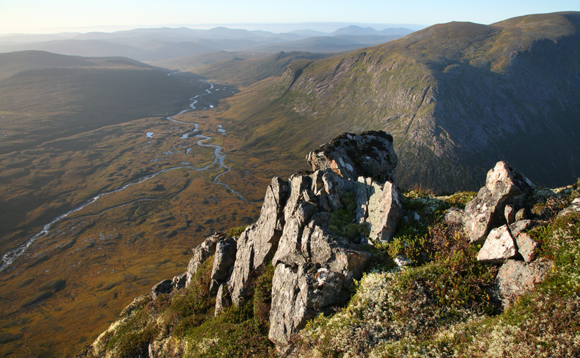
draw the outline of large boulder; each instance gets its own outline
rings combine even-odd
[[[485,243],[479,252],[477,257],[477,261],[481,261],[493,263],[502,263],[511,258],[515,257],[517,253],[516,245],[507,225],[502,226],[492,230],[487,237]]]
[[[307,159],[311,166],[313,171],[319,170],[322,171],[329,169],[342,176],[350,179],[356,181],[360,176],[373,178],[373,180],[381,182],[389,181],[393,181],[398,160],[393,147],[393,139],[391,135],[382,131],[367,131],[359,135],[348,133],[344,133],[327,144],[321,146],[314,151],[308,154]]]
[[[274,177],[266,192],[260,216],[257,222],[251,225],[238,237],[236,257],[234,267],[230,278],[228,282],[228,289],[234,303],[239,304],[243,301],[251,289],[250,279],[254,272],[270,260],[273,256],[277,248],[281,236],[285,221],[284,214],[284,210],[290,189],[288,183],[276,177]]]
[[[403,216],[402,201],[401,196],[395,186],[390,182],[386,182],[382,185],[378,185],[374,181],[368,188],[368,217],[367,221],[370,226],[370,234],[369,238],[374,242],[387,242],[392,239],[397,227],[398,223]]]
[[[522,261],[512,260],[508,260],[500,269],[496,278],[496,290],[504,308],[508,307],[524,293],[532,288],[537,284],[543,281],[550,270],[552,266],[552,262],[547,260],[538,260],[531,263],[526,263]]]
[[[505,162],[502,161],[497,163],[495,167],[487,173],[486,185],[480,189],[478,196],[466,205],[463,224],[466,232],[471,243],[482,243],[491,229],[498,227],[507,223],[505,215],[505,209],[506,205],[510,204],[515,208],[522,206],[526,197],[536,187],[531,181],[511,167]]]

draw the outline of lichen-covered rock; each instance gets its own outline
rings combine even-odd
[[[508,260],[500,269],[497,275],[496,282],[497,292],[504,308],[508,307],[520,296],[528,290],[532,289],[535,285],[543,281],[552,266],[552,262],[547,260],[538,260],[531,263],[526,263],[522,261],[512,260]]]
[[[318,170],[323,171],[329,169],[342,176],[350,179],[356,181],[359,176],[365,177],[369,177],[378,182],[393,181],[398,160],[393,147],[393,139],[391,135],[385,132],[379,131],[367,131],[359,135],[347,133],[343,134],[308,154],[307,159],[314,171]]]
[[[232,238],[228,237],[217,242],[214,258],[211,276],[211,282],[210,291],[213,295],[217,294],[218,288],[228,280],[235,261],[237,246],[236,240]]]
[[[511,167],[505,162],[498,162],[494,168],[487,173],[486,185],[480,189],[478,196],[467,204],[465,209],[464,224],[465,230],[471,243],[481,243],[490,230],[506,223],[505,212],[506,205],[511,204],[515,206],[521,206],[525,198],[535,187],[531,181]]]
[[[515,237],[516,242],[518,249],[518,253],[523,257],[524,261],[528,263],[532,261],[536,258],[536,250],[540,244],[531,238],[532,237],[526,233],[522,232]]]
[[[272,258],[277,248],[281,236],[285,221],[284,214],[284,210],[290,189],[288,183],[274,176],[271,183],[267,189],[261,211],[260,217],[256,223],[250,225],[238,239],[236,258],[233,271],[228,282],[228,287],[234,303],[239,304],[246,296],[249,292],[250,287],[248,285],[252,272],[257,269]]]
[[[575,198],[570,205],[561,211],[559,212],[558,217],[561,217],[566,215],[572,212],[580,212],[580,198]]]
[[[273,279],[272,302],[269,337],[279,349],[283,350],[292,334],[303,328],[307,321],[317,315],[345,302],[349,297],[349,290],[354,279],[360,279],[364,270],[370,259],[371,255],[345,239],[320,226],[325,224],[325,213],[314,216],[309,224],[301,230],[297,230],[298,220],[291,218],[287,226],[294,222],[291,235],[287,235],[273,261],[276,268]]]
[[[517,253],[516,245],[508,229],[507,224],[492,230],[487,237],[483,246],[477,256],[477,260],[493,263],[502,263],[511,258],[515,257]]]
[[[195,274],[200,266],[204,263],[207,258],[214,254],[217,243],[220,239],[224,239],[226,235],[219,233],[215,233],[215,234],[207,238],[200,245],[193,249],[193,255],[189,263],[188,268],[186,272],[186,288],[191,282],[192,278]]]
[[[443,214],[443,219],[447,225],[461,225],[463,220],[464,210],[461,209],[456,207],[451,207],[445,211],[444,216]]]
[[[378,242],[387,242],[391,240],[396,230],[398,223],[403,215],[401,196],[395,186],[390,182],[385,182],[382,186],[373,182],[370,188],[371,195],[368,202],[368,217],[367,222],[370,226],[370,234],[369,238],[373,241]]]

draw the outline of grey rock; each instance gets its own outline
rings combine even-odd
[[[344,193],[351,191],[355,182],[344,178],[330,171],[328,171],[323,174],[322,178],[324,185],[324,192],[326,193],[326,197],[330,206],[332,212],[342,208],[342,204],[340,199]]]
[[[580,212],[580,198],[575,198],[569,206],[559,212],[557,217],[561,217],[566,215],[572,212]]]
[[[515,300],[528,290],[532,289],[535,285],[543,281],[546,277],[552,266],[552,262],[547,260],[540,261],[538,260],[528,264],[522,261],[508,260],[500,269],[496,278],[496,291],[505,309],[510,306]]]
[[[494,168],[487,173],[486,185],[480,189],[478,196],[468,203],[465,208],[464,225],[465,230],[471,243],[481,243],[489,231],[506,223],[504,214],[506,205],[510,204],[521,206],[525,198],[535,187],[531,181],[512,168],[505,162],[498,162]]]
[[[197,271],[200,266],[204,263],[207,258],[214,254],[217,243],[220,239],[224,239],[225,235],[220,233],[216,233],[209,237],[197,247],[193,249],[193,255],[189,263],[188,268],[186,272],[186,288],[190,284],[193,277]]]
[[[487,237],[483,246],[477,256],[477,260],[492,263],[502,263],[508,259],[515,257],[517,253],[516,245],[508,229],[507,224],[491,231]]]
[[[517,221],[509,226],[510,231],[512,235],[512,237],[516,237],[517,236],[524,231],[533,228],[536,224],[536,222],[532,220],[519,220],[521,221]]]
[[[464,212],[465,211],[461,209],[456,207],[451,207],[445,211],[443,218],[446,224],[450,226],[463,224],[462,223]]]
[[[396,230],[398,223],[402,217],[403,213],[400,195],[395,186],[390,182],[386,182],[381,186],[373,182],[370,188],[372,193],[370,196],[368,204],[368,215],[367,222],[370,226],[370,239],[375,242],[387,242],[391,240]]]
[[[321,146],[314,151],[308,154],[307,159],[311,166],[313,171],[319,170],[322,171],[330,170],[346,178],[356,181],[359,176],[368,177],[380,182],[393,181],[398,160],[393,147],[393,139],[391,135],[382,131],[367,131],[359,135],[347,133],[340,135],[327,144]]]
[[[172,281],[172,284],[178,291],[186,286],[187,278],[187,273],[184,273],[180,275],[174,277]]]
[[[237,249],[237,244],[235,239],[227,237],[217,243],[214,258],[211,277],[210,293],[214,295],[216,294],[220,285],[226,283],[230,275],[231,269],[233,268],[235,261]]]
[[[165,294],[169,293],[173,290],[174,286],[173,287],[172,280],[167,279],[160,282],[153,286],[151,290],[151,296],[153,300],[157,299],[160,294]]]
[[[215,316],[219,315],[224,309],[230,306],[231,306],[232,302],[230,294],[228,289],[228,285],[223,284],[221,285],[220,285],[216,295]]]
[[[272,302],[269,337],[277,346],[279,350],[283,350],[292,334],[303,328],[306,322],[322,312],[328,311],[334,306],[344,303],[349,297],[349,290],[354,279],[360,279],[364,270],[370,259],[371,255],[357,246],[325,229],[316,223],[324,221],[324,215],[316,215],[302,231],[302,236],[294,234],[286,236],[300,240],[293,242],[289,239],[280,243],[280,248],[285,254],[276,255],[274,262],[276,268],[273,279]],[[298,223],[295,218],[288,223]]]
[[[247,295],[251,291],[250,279],[253,271],[257,269],[271,259],[276,251],[285,224],[284,211],[288,198],[290,190],[288,183],[276,177],[274,177],[266,192],[262,208],[260,217],[256,223],[250,225],[238,239],[236,258],[233,271],[228,282],[228,288],[234,303],[239,304]]]

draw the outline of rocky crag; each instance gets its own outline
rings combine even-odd
[[[155,285],[150,293],[138,298],[122,312],[120,318],[80,355],[88,357],[146,356],[153,357],[208,356],[310,356],[328,353],[352,356],[386,356],[402,354],[394,344],[443,332],[453,325],[501,316],[557,269],[559,253],[546,254],[551,242],[539,233],[561,218],[572,219],[575,230],[580,210],[578,184],[555,191],[539,189],[528,179],[505,162],[499,162],[488,172],[485,186],[477,193],[461,193],[443,198],[416,192],[402,193],[393,183],[397,162],[392,136],[384,132],[368,131],[358,135],[345,133],[306,156],[313,171],[295,174],[287,180],[274,177],[267,189],[259,220],[240,233],[215,233],[193,250],[193,256],[185,273]],[[577,336],[563,348],[580,353]],[[567,312],[574,317],[578,307],[570,306]],[[425,274],[434,269],[438,273],[432,278]],[[577,316],[572,325],[580,326]],[[445,349],[435,344],[435,351]]]

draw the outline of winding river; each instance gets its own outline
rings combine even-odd
[[[44,225],[40,231],[29,239],[24,244],[5,253],[2,257],[0,268],[0,273],[8,267],[19,257],[37,240],[49,234],[52,226],[70,215],[83,209],[91,205],[101,198],[116,193],[120,192],[132,186],[142,183],[159,175],[171,171],[179,169],[188,169],[196,171],[212,171],[217,172],[225,168],[225,171],[219,173],[212,178],[211,183],[224,187],[242,201],[249,204],[249,201],[240,194],[234,190],[227,184],[219,181],[219,177],[231,171],[231,167],[224,164],[225,156],[222,146],[204,143],[209,141],[213,138],[199,134],[195,134],[198,130],[199,124],[180,121],[173,118],[174,117],[196,109],[196,105],[199,101],[200,97],[209,95],[214,88],[214,84],[201,80],[211,86],[204,91],[207,92],[189,99],[193,101],[190,105],[191,109],[183,110],[175,115],[167,117],[168,120],[177,123],[194,126],[193,130],[181,135],[180,139],[197,138],[196,144],[201,147],[205,147],[214,148],[213,161],[209,164],[201,168],[196,166],[184,165],[168,168],[146,175],[117,189],[101,193],[88,200],[79,206],[57,217],[50,222]],[[217,164],[217,168],[211,170],[210,168]],[[187,148],[186,154],[188,154],[191,148]],[[219,132],[225,134],[224,129]],[[150,132],[146,135],[150,138]]]

